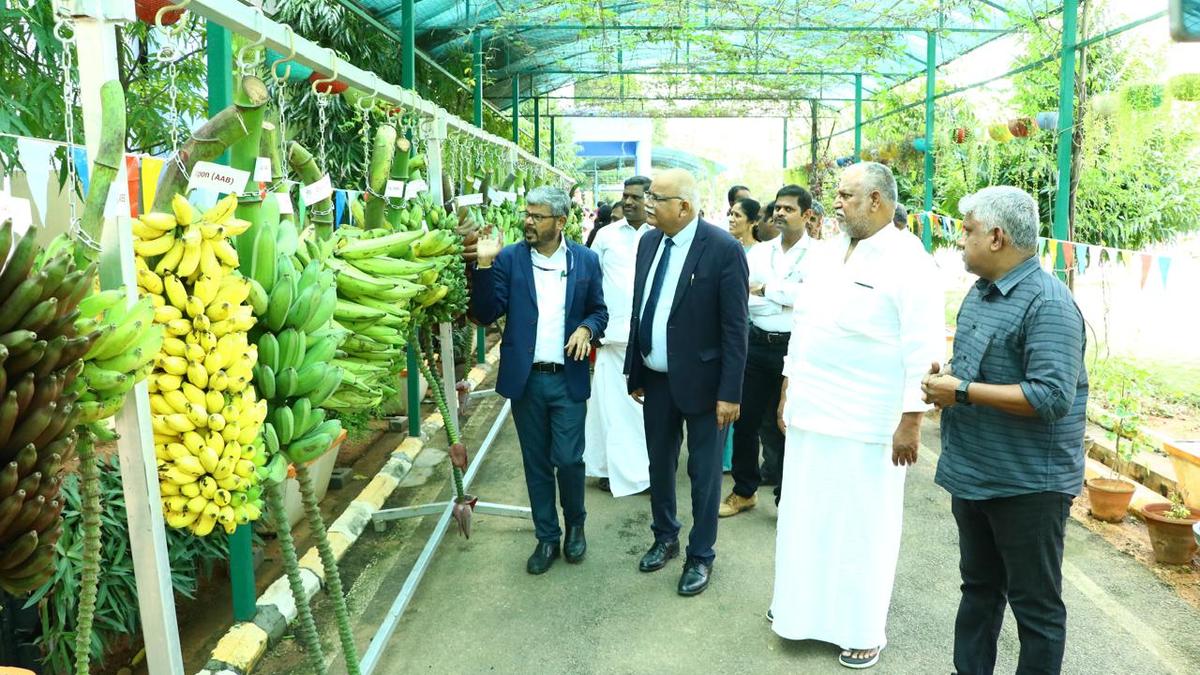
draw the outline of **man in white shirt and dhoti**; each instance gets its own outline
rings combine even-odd
[[[895,180],[887,166],[868,162],[850,166],[842,176],[834,206],[843,232],[810,253],[812,265],[794,301],[794,326],[785,363],[780,422],[786,433],[785,490],[779,507],[774,595],[769,615],[776,633],[787,639],[824,641],[840,646],[839,663],[852,669],[875,666],[886,643],[885,630],[901,536],[905,467],[916,462],[920,423],[926,409],[920,383],[929,363],[942,360],[944,345],[944,300],[933,260],[915,239],[890,225],[898,196]]]
[[[586,443],[584,457],[587,475],[600,478],[600,487],[609,491],[616,497],[639,493],[650,487],[649,468],[642,407],[628,395],[624,369],[632,308],[637,249],[641,236],[651,228],[646,222],[644,198],[652,180],[644,176],[634,176],[625,181],[621,204],[625,217],[597,231],[591,248],[599,256],[604,297],[610,312],[609,328],[596,350],[592,394],[588,406],[586,422]]]

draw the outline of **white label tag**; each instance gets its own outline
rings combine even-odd
[[[481,180],[477,178],[473,179],[472,184],[474,189],[478,189],[479,188],[481,184]]]
[[[386,183],[384,196],[388,198],[403,198],[407,184],[403,181],[397,180],[388,180]]]
[[[517,194],[515,192],[505,191],[490,191],[491,201],[495,203],[504,203],[515,202],[517,198]]]
[[[415,180],[407,183],[406,194],[409,197],[413,197],[422,192],[426,192],[429,188],[425,180]]]
[[[12,234],[14,241],[25,233],[33,224],[31,205],[28,200],[11,196],[7,194],[0,194],[0,224],[9,219],[13,220],[12,229]]]
[[[333,192],[329,176],[327,174],[322,176],[319,180],[311,184],[301,187],[301,201],[306,206],[310,206],[315,203],[324,199],[331,197]]]
[[[275,197],[278,204],[279,212],[282,215],[294,214],[293,206],[288,193],[275,193]]]
[[[120,181],[114,181],[109,191],[107,200],[104,211],[104,217],[109,218],[121,216],[130,214],[128,189],[127,185]]]
[[[250,177],[250,172],[236,169],[227,166],[202,161],[196,163],[192,171],[187,190],[200,189],[207,189],[222,193],[239,193],[243,191]]]
[[[454,199],[455,207],[482,205],[483,201],[483,195],[479,193],[462,195]]]
[[[254,180],[257,182],[268,182],[272,181],[271,164],[269,157],[257,157],[254,172]]]

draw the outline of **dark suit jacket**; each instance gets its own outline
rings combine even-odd
[[[697,414],[715,409],[717,400],[740,404],[748,334],[748,269],[743,246],[726,232],[700,219],[677,285],[668,320],[667,344],[671,392],[680,410],[687,414]],[[649,272],[664,233],[656,228],[640,238],[637,254],[632,319],[625,368],[630,392],[642,388],[645,366],[640,352],[639,325]]]
[[[506,314],[496,392],[508,399],[520,399],[532,368],[537,331],[538,311],[529,244],[521,242],[504,247],[489,269],[472,269],[471,316],[481,324],[490,324]],[[603,299],[600,268],[597,253],[567,240],[567,274],[564,343],[579,326],[587,326],[595,340],[602,335],[609,319]],[[564,347],[564,362],[569,394],[574,401],[585,401],[590,395],[589,360],[574,360],[566,355]]]

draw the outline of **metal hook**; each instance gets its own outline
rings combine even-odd
[[[284,28],[288,36],[289,54],[283,58],[274,62],[271,67],[272,76],[276,83],[278,84],[286,80],[290,77],[292,68],[292,62],[296,55],[295,36],[294,31],[290,25],[284,23]],[[278,72],[278,66],[286,63],[286,67],[281,77]]]
[[[183,9],[189,5],[192,0],[182,0],[179,4],[175,4],[162,7],[155,13],[155,27],[166,31],[177,30],[173,27],[164,26],[162,22],[166,14]]]
[[[359,99],[356,103],[357,110],[361,113],[368,113],[375,105],[378,98],[378,88],[376,84],[369,96],[365,96]],[[364,105],[364,101],[366,101],[366,105]]]
[[[338,77],[338,58],[334,52],[330,49],[330,64],[332,71],[332,76],[328,78],[319,78],[313,81],[311,85],[311,89],[314,94],[323,95],[328,95],[333,87],[326,85],[326,91],[322,92],[318,90],[318,86],[322,84],[336,82]]]
[[[262,45],[266,42],[266,34],[258,27],[260,21],[266,17],[260,4],[254,7],[256,15],[255,26],[258,30],[259,36],[255,41],[240,48],[237,57],[237,64],[240,71],[244,73],[249,71],[253,64],[247,58],[248,52]],[[291,30],[289,25],[288,30]]]

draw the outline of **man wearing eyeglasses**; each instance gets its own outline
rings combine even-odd
[[[647,221],[655,228],[639,239],[629,341],[625,369],[630,394],[643,405],[649,460],[654,543],[638,564],[642,572],[658,571],[679,554],[675,485],[683,427],[687,427],[688,459],[693,521],[683,571],[677,587],[679,595],[694,596],[707,589],[714,559],[722,474],[722,452],[730,425],[738,419],[747,346],[748,269],[741,244],[725,231],[699,219],[696,180],[685,170],[668,170],[656,176],[646,197]]]
[[[525,241],[502,248],[497,237],[483,236],[465,258],[474,260],[472,272],[471,316],[487,325],[506,315],[496,392],[512,401],[512,413],[521,446],[526,481],[538,544],[526,563],[528,573],[544,574],[561,553],[569,564],[581,562],[586,552],[584,495],[585,469],[583,458],[586,402],[590,395],[589,360],[592,339],[600,339],[609,319],[602,295],[600,266],[595,252],[562,236],[571,204],[564,190],[546,186],[533,189],[526,197]],[[556,503],[556,484],[567,535],[559,547],[562,535]]]

